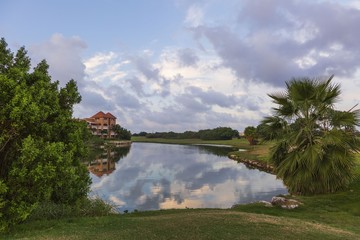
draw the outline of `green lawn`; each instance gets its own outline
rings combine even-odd
[[[360,239],[360,156],[358,154],[357,177],[350,187],[345,191],[333,194],[319,195],[308,197],[291,196],[304,203],[299,208],[292,210],[287,210],[275,207],[268,208],[259,203],[239,205],[231,209],[195,209],[151,211],[99,217],[67,218],[56,220],[31,221],[17,226],[12,232],[6,235],[0,235],[0,239]],[[201,143],[235,145],[240,148],[247,147],[249,155],[257,156],[261,159],[266,159],[269,145],[248,146],[244,139],[228,141],[212,141],[200,142],[184,140],[176,143],[186,144],[197,144]],[[157,139],[169,143],[175,143],[174,141]],[[133,141],[140,141],[145,139],[133,139]]]
[[[154,143],[177,144],[204,144],[225,145],[229,145],[233,146],[237,148],[247,150],[242,152],[237,151],[233,154],[244,156],[247,156],[252,159],[263,161],[267,161],[269,151],[269,147],[274,143],[268,142],[257,145],[250,146],[247,140],[243,138],[239,139],[235,138],[231,140],[212,140],[190,139],[174,139],[156,138],[136,137],[132,137],[131,141],[136,142],[149,142]]]
[[[249,213],[237,210],[170,210],[127,214],[125,215],[115,215],[103,217],[81,218],[34,222],[26,224],[20,225],[12,234],[3,236],[6,239],[19,239],[23,238],[30,239],[360,239],[360,230],[344,224],[338,226],[331,224],[322,223],[315,219],[305,219],[296,217],[298,214],[304,214],[300,211],[293,211],[287,212],[287,217],[281,216],[286,210],[278,209],[273,209],[273,212],[278,212],[277,216],[267,214]],[[355,225],[354,220],[347,220],[348,223]],[[337,214],[343,218],[348,216]]]

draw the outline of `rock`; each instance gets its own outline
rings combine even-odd
[[[264,204],[265,207],[273,207],[273,206],[270,202],[266,201],[260,201],[258,202]]]
[[[271,201],[271,204],[274,206],[281,206],[282,208],[289,209],[293,209],[298,207],[302,203],[296,200],[292,199],[287,199],[283,197],[273,197]]]
[[[285,203],[286,199],[283,197],[273,197],[271,201],[271,204],[274,205],[281,205]]]

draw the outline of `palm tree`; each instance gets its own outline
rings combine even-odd
[[[257,129],[253,126],[249,126],[244,129],[244,135],[245,137],[248,141],[250,145],[256,145],[258,142],[257,137],[258,139]]]
[[[317,79],[304,78],[300,79],[294,79],[286,83],[286,92],[269,95],[277,106],[274,110],[274,116],[265,118],[262,123],[267,125],[269,130],[274,133],[272,138],[276,139],[276,143],[272,149],[270,158],[275,167],[275,171],[278,177],[282,179],[290,192],[304,195],[333,192],[344,188],[353,180],[354,174],[355,158],[354,154],[360,150],[359,143],[354,133],[355,126],[359,126],[359,110],[338,111],[333,108],[340,95],[340,86],[332,83],[332,77],[324,81]]]

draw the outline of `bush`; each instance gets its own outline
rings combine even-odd
[[[73,217],[85,217],[104,216],[112,214],[117,212],[116,208],[112,205],[99,198],[90,199],[84,198],[72,205],[50,202],[42,202],[37,204],[36,207],[27,220],[27,221],[42,220],[46,219],[46,220],[66,218]]]

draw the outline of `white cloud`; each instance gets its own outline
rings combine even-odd
[[[85,64],[87,73],[92,73],[96,71],[98,71],[98,67],[108,63],[112,60],[118,56],[113,52],[110,51],[109,53],[98,53],[94,56],[86,60],[84,63]]]
[[[126,59],[122,59],[119,54],[111,51],[106,53],[98,53],[83,62],[86,67],[85,72],[87,75],[87,80],[96,81],[94,82],[102,83],[106,85],[113,83],[127,76],[127,73],[125,69],[126,65],[130,63],[130,61]]]
[[[62,34],[56,33],[51,36],[49,40],[48,40],[43,43],[30,46],[29,52],[35,65],[43,59],[47,59],[46,60],[50,66],[49,72],[53,79],[54,80],[59,80],[61,85],[63,85],[71,79],[77,80],[80,85],[83,80],[85,75],[84,71],[86,66],[82,63],[81,54],[83,50],[87,48],[86,42],[76,36],[68,38],[64,37]]]
[[[196,5],[191,5],[187,11],[187,12],[185,20],[185,24],[192,27],[196,27],[200,25],[202,25],[204,16],[203,10],[200,7]]]

